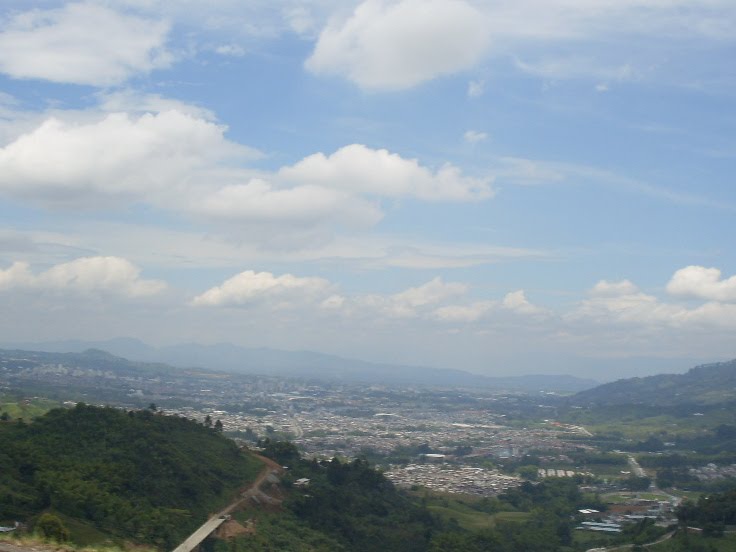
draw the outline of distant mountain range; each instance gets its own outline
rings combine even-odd
[[[662,374],[648,377],[623,379],[579,392],[571,398],[572,403],[584,406],[588,405],[605,406],[636,404],[656,406],[667,406],[691,404],[715,404],[732,401],[736,401],[736,359],[731,361],[701,365],[693,368],[683,374]]]
[[[436,386],[477,387],[512,391],[537,392],[541,391],[571,393],[597,386],[598,381],[566,375],[529,375],[505,377],[492,377],[475,374],[460,370],[374,363],[308,351],[289,351],[264,348],[248,348],[227,344],[203,345],[191,343],[164,347],[154,347],[136,339],[120,338],[99,342],[71,341],[3,344],[4,348],[65,353],[78,353],[91,349],[102,350],[123,358],[145,363],[163,363],[182,368],[198,368],[242,374],[254,374],[287,377],[313,378],[328,381],[363,382],[371,384],[416,384]]]

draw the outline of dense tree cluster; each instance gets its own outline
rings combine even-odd
[[[154,414],[153,409],[127,412],[78,404],[74,409],[55,409],[30,424],[0,423],[0,519],[27,519],[45,511],[52,511],[89,522],[105,532],[170,548],[232,496],[237,488],[253,478],[262,466],[259,462],[244,455],[233,442],[191,420]]]
[[[736,489],[727,492],[701,496],[697,502],[686,501],[678,508],[677,515],[681,524],[685,526],[694,526],[703,528],[705,533],[715,535],[722,534],[726,525],[736,525]]]

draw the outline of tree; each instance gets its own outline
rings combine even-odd
[[[212,420],[210,414],[206,415],[204,422],[204,426],[208,428],[211,428],[212,426]]]
[[[0,416],[0,420],[3,421],[8,421],[10,418],[9,414],[7,412],[3,412]]]
[[[60,542],[66,542],[70,536],[69,531],[58,516],[48,513],[43,513],[35,524],[35,529],[42,537]]]
[[[223,424],[220,419],[217,419],[214,425],[214,430],[217,432],[222,433],[223,431]]]

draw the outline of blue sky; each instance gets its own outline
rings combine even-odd
[[[0,6],[0,328],[6,342],[134,336],[156,345],[190,341],[315,350],[371,360],[451,367],[489,374],[572,373],[602,379],[648,373],[733,357],[736,326],[736,192],[732,181],[736,162],[736,6],[729,0],[587,0],[211,1],[119,0],[76,2],[10,0]]]

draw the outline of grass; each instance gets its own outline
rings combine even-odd
[[[29,421],[34,418],[42,415],[53,408],[60,406],[59,402],[48,399],[38,398],[19,400],[17,398],[6,395],[0,395],[0,413],[6,412],[14,420],[20,418]]]
[[[427,507],[430,511],[446,521],[455,520],[459,526],[466,530],[475,531],[495,527],[498,522],[522,522],[529,518],[529,514],[524,512],[501,512],[494,514],[490,514],[475,510],[467,506],[456,503],[450,506],[428,505]]]
[[[420,495],[426,500],[426,507],[433,513],[446,521],[455,520],[459,526],[466,530],[475,531],[493,527],[499,522],[522,522],[529,518],[529,513],[504,511],[492,514],[474,509],[473,504],[479,502],[483,498],[470,495],[461,495],[445,493],[424,493]]]

